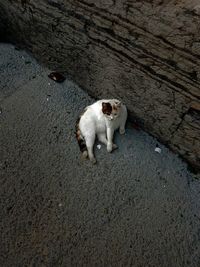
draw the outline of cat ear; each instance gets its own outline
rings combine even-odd
[[[119,107],[121,107],[121,102],[119,100],[117,103],[116,101],[116,106]]]

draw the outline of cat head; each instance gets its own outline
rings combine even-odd
[[[118,100],[111,100],[108,102],[103,102],[102,105],[102,111],[104,115],[105,115],[108,120],[115,120],[118,116],[119,118],[121,107],[121,102]]]

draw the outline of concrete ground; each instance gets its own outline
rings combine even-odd
[[[89,161],[81,160],[79,149],[74,135],[75,121],[84,107],[95,101],[69,79],[60,85],[48,78],[49,70],[41,66],[24,51],[16,50],[12,45],[0,43],[0,163],[0,266],[121,266],[190,267],[200,266],[200,181],[187,171],[187,165],[178,157],[143,131],[139,131],[128,125],[127,133],[123,136],[116,134],[115,139],[120,148],[109,155],[104,146],[94,150],[99,164],[92,166]],[[154,151],[157,144],[162,149],[161,154]]]

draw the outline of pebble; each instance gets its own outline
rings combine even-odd
[[[160,154],[161,153],[161,149],[158,147],[156,147],[155,149],[155,153],[156,152]]]

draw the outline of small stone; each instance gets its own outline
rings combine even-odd
[[[48,102],[51,96],[49,93],[47,96],[47,100]]]
[[[101,145],[99,143],[97,146],[98,149],[101,149]]]
[[[161,153],[161,149],[158,147],[156,147],[155,149],[155,153],[156,152],[160,154]]]
[[[66,78],[61,74],[57,72],[53,72],[49,74],[48,77],[53,80],[60,83],[64,81]]]

